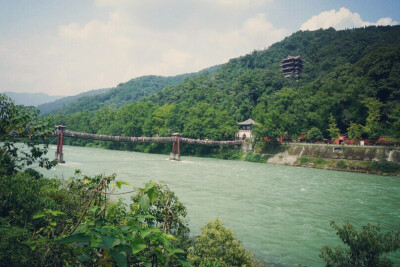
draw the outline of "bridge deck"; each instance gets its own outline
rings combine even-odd
[[[219,141],[194,139],[174,136],[172,137],[136,137],[122,136],[104,135],[94,134],[64,130],[63,133],[64,136],[75,138],[80,138],[96,140],[108,141],[121,142],[144,143],[152,143],[150,142],[161,143],[174,142],[178,140],[183,143],[205,145],[211,146],[228,145],[241,145],[243,142],[243,140]]]

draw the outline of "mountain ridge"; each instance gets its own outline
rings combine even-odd
[[[93,94],[94,90],[89,91],[75,96],[67,97],[65,101],[61,100],[54,103],[50,103],[39,106],[38,108],[41,112],[42,116],[46,115],[50,113],[55,114],[70,114],[83,111],[93,111],[105,107],[118,108],[124,105],[138,101],[142,98],[159,91],[168,86],[176,84],[181,82],[185,79],[189,77],[204,73],[213,73],[219,69],[220,65],[216,65],[202,70],[198,72],[188,73],[172,76],[147,75],[131,79],[130,81],[119,83],[116,87],[105,89],[97,89],[105,91],[99,91]]]
[[[45,93],[31,93],[27,92],[21,93],[17,92],[5,91],[6,92],[1,92],[6,95],[15,101],[15,104],[19,105],[32,106],[37,106],[46,103],[51,102],[64,97],[60,95],[54,96],[49,95]]]

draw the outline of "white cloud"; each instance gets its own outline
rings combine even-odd
[[[243,55],[255,49],[263,49],[285,37],[289,32],[284,29],[275,27],[264,13],[259,13],[259,8],[253,8],[251,3],[267,3],[273,0],[259,0],[254,1],[240,0],[214,2],[215,8],[209,0],[194,4],[196,0],[173,0],[167,5],[160,0],[139,1],[109,0],[96,0],[94,7],[100,9],[99,14],[83,23],[71,22],[59,26],[56,34],[30,36],[15,40],[0,40],[0,55],[5,55],[0,62],[0,80],[9,90],[24,91],[28,88],[33,92],[45,91],[49,93],[69,95],[92,89],[117,86],[117,84],[139,76],[153,74],[166,76],[198,71],[204,68],[223,63],[234,57]],[[243,15],[240,5],[247,5],[247,13]],[[226,8],[220,7],[230,4]],[[156,1],[160,6],[154,4]],[[184,9],[181,5],[186,5]]]
[[[316,30],[321,28],[326,29],[332,27],[338,30],[349,28],[354,28],[366,26],[377,25],[395,25],[399,22],[394,21],[390,18],[382,18],[375,22],[370,22],[362,20],[359,14],[351,12],[348,8],[342,7],[337,11],[333,9],[329,11],[324,11],[319,14],[314,16],[302,24],[300,28],[302,30]]]
[[[93,20],[82,25],[72,24],[60,27],[59,36],[71,45],[64,46],[64,55],[69,59],[64,65],[62,73],[71,72],[87,73],[87,75],[77,75],[74,79],[82,79],[80,83],[89,88],[96,88],[114,86],[118,83],[138,76],[151,74],[164,75],[174,75],[189,72],[193,72],[217,64],[225,63],[228,59],[242,55],[256,49],[262,49],[286,36],[288,32],[283,29],[276,29],[267,19],[265,14],[258,14],[241,23],[238,27],[233,27],[227,30],[216,25],[211,28],[196,19],[186,21],[185,25],[167,30],[157,28],[152,25],[137,25],[132,21],[127,13],[122,11],[113,11],[105,21]]]

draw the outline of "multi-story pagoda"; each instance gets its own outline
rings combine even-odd
[[[301,59],[300,55],[296,56],[289,56],[284,59],[281,60],[281,66],[283,74],[285,78],[288,78],[292,76],[299,77],[302,71],[304,61]]]

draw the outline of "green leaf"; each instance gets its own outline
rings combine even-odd
[[[53,216],[64,215],[65,215],[65,213],[60,211],[51,211],[51,213]]]
[[[150,190],[148,189],[153,188],[153,184],[150,182],[149,182],[145,184],[145,190]]]
[[[119,180],[118,181],[117,179],[116,184],[119,189],[121,189],[121,186],[124,185],[130,185],[132,184]]]
[[[111,249],[113,247],[113,243],[115,242],[117,238],[114,236],[101,236],[103,242],[106,248]]]
[[[162,236],[170,240],[179,240],[177,238],[170,234],[163,233]]]
[[[142,230],[140,233],[141,237],[144,238],[150,234],[151,233],[151,229],[145,228],[147,229]]]
[[[80,242],[89,242],[91,240],[90,236],[83,233],[77,233],[79,234],[72,235],[64,238],[58,241],[58,242],[63,244],[67,243]]]
[[[44,212],[39,212],[33,215],[33,219],[35,219],[40,218],[45,216]]]
[[[139,253],[141,251],[146,248],[146,245],[142,243],[138,244],[136,244],[132,245],[132,253],[135,254]]]
[[[154,187],[150,189],[147,192],[147,194],[149,198],[152,203],[157,200],[158,196],[158,195],[155,188]]]
[[[167,237],[163,235],[161,235],[160,234],[159,239],[168,249],[170,246],[170,245],[169,241]]]
[[[148,196],[146,195],[142,195],[140,198],[139,203],[140,207],[145,211],[147,211],[149,209],[150,205],[150,200]]]
[[[111,255],[112,259],[116,262],[118,266],[123,267],[127,266],[127,257],[125,253],[123,252],[111,251]]]
[[[177,248],[174,249],[173,250],[172,248],[171,253],[176,254],[181,254],[185,253],[185,251],[181,249]]]
[[[77,256],[78,261],[82,263],[86,263],[90,261],[91,258],[87,255],[85,254],[81,254],[83,255]]]

